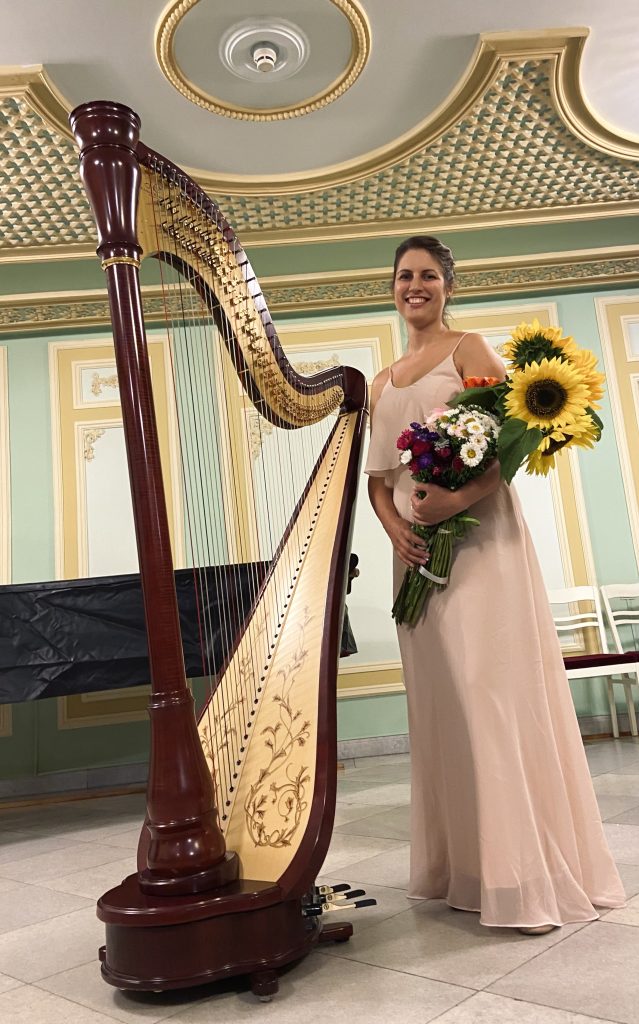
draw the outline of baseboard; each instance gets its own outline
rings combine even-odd
[[[0,781],[0,800],[13,800],[23,797],[34,797],[52,795],[93,793],[98,794],[101,790],[132,786],[143,786],[147,782],[147,763],[130,764],[52,773],[30,778],[19,778]],[[363,757],[408,753],[409,749],[408,733],[387,736],[369,737],[339,741],[337,746],[338,758],[340,762]],[[611,718],[606,715],[579,716],[579,726],[583,738],[611,737]],[[630,734],[628,714],[618,711],[619,727],[621,734]]]

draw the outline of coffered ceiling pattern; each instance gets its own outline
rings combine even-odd
[[[510,223],[634,212],[639,205],[639,143],[619,136],[596,120],[579,94],[579,59],[586,31],[577,29],[564,35],[492,36],[482,39],[475,61],[456,91],[439,112],[392,146],[310,177],[295,175],[268,180],[215,178],[207,171],[193,171],[245,242],[271,243],[398,232],[407,226],[437,230],[456,224]],[[33,69],[32,75],[6,76],[0,91],[0,238],[0,258],[18,257],[21,251],[47,256],[59,249],[68,255],[88,253],[93,250],[94,227],[78,174],[76,149],[64,125],[65,105],[41,69]]]

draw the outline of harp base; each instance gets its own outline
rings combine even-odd
[[[140,890],[146,894],[169,895],[186,895],[206,892],[228,884],[238,879],[239,869],[239,859],[236,853],[227,851],[222,861],[207,870],[185,877],[164,878],[155,876],[149,869],[141,871],[138,875]]]
[[[104,980],[117,988],[142,991],[161,991],[198,986],[233,976],[247,975],[255,995],[270,995],[277,991],[277,970],[304,957],[319,940],[349,938],[344,932],[345,924],[327,924],[325,936],[318,918],[303,916],[301,898],[284,898],[277,884],[241,879],[210,893],[187,896],[150,896],[140,891],[137,875],[131,875],[119,886],[105,894],[98,903],[98,917],[106,924],[106,944],[100,950],[101,969]],[[338,929],[341,934],[332,936],[333,929]]]

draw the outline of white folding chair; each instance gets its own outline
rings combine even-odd
[[[615,649],[618,653],[637,653],[639,649],[639,583],[606,584],[600,587],[605,615],[612,636]],[[632,734],[637,735],[636,715],[632,690],[632,684],[639,685],[639,675],[624,681],[624,685]]]
[[[581,655],[564,655],[564,662],[569,679],[600,677],[605,677],[606,681],[613,736],[619,738],[619,730],[613,685],[615,681],[623,682],[632,736],[637,736],[637,724],[631,688],[632,681],[639,684],[639,651],[626,652],[620,651],[610,653],[598,590],[593,585],[550,590],[548,594],[557,633],[583,633],[587,630],[594,630],[599,651]],[[587,603],[587,610],[579,610],[579,603]],[[623,677],[616,681],[614,676]]]

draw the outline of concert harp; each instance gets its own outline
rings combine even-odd
[[[351,925],[322,925],[315,882],[330,842],[336,790],[336,682],[343,601],[366,408],[366,383],[359,370],[334,365],[307,376],[296,371],[284,354],[247,256],[214,202],[178,167],[139,142],[140,118],[125,105],[97,101],[74,109],[69,120],[80,150],[81,173],[94,214],[108,289],[148,637],[152,692],[149,703],[151,742],[146,818],[138,852],[138,870],[100,898],[97,914],[106,925],[106,944],[101,951],[103,977],[118,988],[161,990],[195,985],[232,975],[249,974],[253,991],[263,995],[277,990],[277,968],[302,957],[319,940],[349,937]],[[214,572],[219,565],[256,566],[250,609],[240,632],[229,639],[225,664],[214,672],[206,661],[211,623],[201,616],[202,676],[209,679],[209,696],[198,720],[185,672],[175,593],[174,569],[139,280],[141,258],[159,260],[171,358],[186,552],[197,586],[223,588],[233,574]],[[250,448],[257,432],[263,450],[258,470],[251,463]],[[234,607],[233,587],[218,596],[217,607]]]

